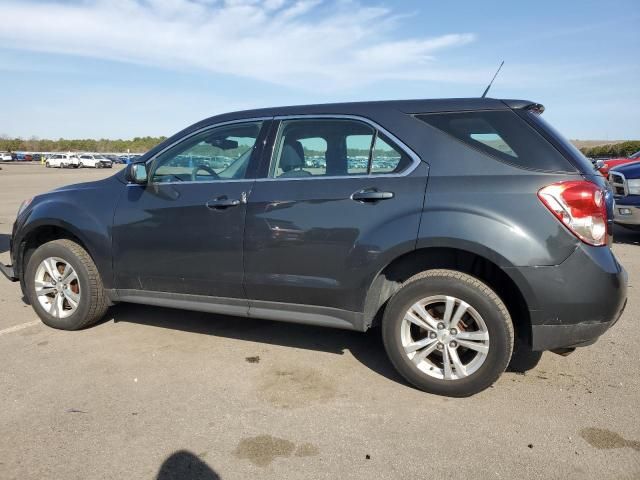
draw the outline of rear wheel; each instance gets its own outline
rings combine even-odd
[[[84,167],[83,163],[79,163],[78,168],[83,168]]]
[[[45,164],[45,166],[46,168],[50,168],[51,166],[49,162],[47,161]]]
[[[501,299],[485,284],[472,276],[452,270],[431,270],[416,275],[407,281],[389,302],[383,318],[382,329],[385,347],[391,361],[400,374],[414,386],[430,393],[458,397],[473,395],[487,388],[496,381],[508,365],[512,353],[514,339],[513,326],[509,313]]]
[[[49,242],[42,245],[30,256],[25,273],[27,292],[31,305],[45,324],[54,328],[68,330],[77,330],[96,322],[103,316],[108,307],[108,300],[95,264],[86,251],[78,244],[70,240],[63,239]]]

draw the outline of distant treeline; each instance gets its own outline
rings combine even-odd
[[[621,143],[602,145],[581,149],[582,153],[589,157],[626,157],[640,150],[640,141],[626,141]]]
[[[0,137],[0,151],[14,152],[18,151],[37,152],[111,152],[115,153],[119,152],[144,153],[167,138],[165,137],[136,137],[130,140],[114,139],[61,139],[55,140],[33,138],[29,139]],[[589,157],[610,157],[627,156],[640,150],[640,141],[626,141],[620,143],[581,148],[582,153]],[[369,153],[362,151],[363,156]],[[320,155],[323,152],[316,152]],[[307,153],[316,153],[310,151]]]
[[[111,152],[115,153],[119,152],[144,153],[159,143],[166,139],[166,137],[136,137],[130,140],[114,139],[65,139],[61,138],[57,140],[39,139],[4,138],[0,137],[0,151],[17,152],[15,151],[40,152]]]

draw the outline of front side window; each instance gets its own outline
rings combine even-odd
[[[405,169],[412,163],[410,158],[390,140],[366,123],[348,119],[296,119],[282,121],[280,126],[269,173],[269,178],[301,178],[327,176],[356,176],[361,175],[399,173]]]
[[[216,127],[199,133],[183,141],[157,157],[152,167],[151,180],[156,183],[188,181],[208,182],[213,181],[245,178],[254,147],[262,125],[261,121]]]

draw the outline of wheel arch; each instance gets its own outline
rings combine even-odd
[[[41,245],[50,241],[62,239],[67,239],[73,241],[82,247],[89,255],[96,264],[98,264],[97,259],[91,244],[88,240],[83,232],[69,223],[59,219],[39,219],[23,231],[20,238],[17,252],[18,256],[16,261],[17,273],[21,280],[21,284],[24,290],[25,282],[24,273],[31,254]],[[105,279],[99,267],[98,271],[104,283]]]
[[[416,249],[398,256],[386,265],[376,276],[372,282],[366,296],[364,310],[365,318],[373,326],[379,325],[388,301],[407,279],[420,272],[432,269],[451,269],[469,274],[481,280],[494,290],[505,303],[511,315],[518,338],[529,344],[531,337],[531,321],[529,313],[531,306],[531,295],[526,284],[518,276],[517,269],[501,266],[497,257],[458,247],[431,246]]]

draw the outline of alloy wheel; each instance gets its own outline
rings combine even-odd
[[[416,367],[431,377],[444,380],[458,380],[469,376],[476,372],[486,360],[490,346],[488,329],[480,314],[471,306],[462,300],[452,296],[439,295],[425,298],[413,304],[406,312],[400,326],[400,335],[405,354]]]
[[[42,308],[50,315],[57,318],[66,318],[73,314],[76,310],[79,304],[81,296],[80,285],[77,273],[71,265],[66,261],[57,257],[49,257],[42,261],[36,270],[34,283],[36,296]]]

